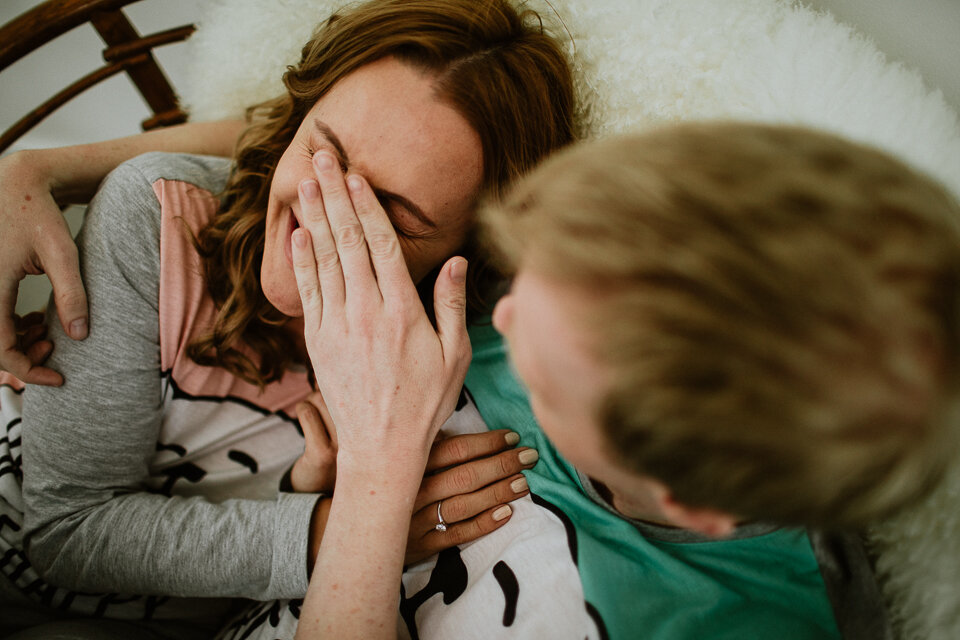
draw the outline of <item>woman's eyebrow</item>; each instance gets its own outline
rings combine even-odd
[[[403,207],[420,222],[431,229],[436,230],[437,226],[424,212],[421,207],[402,195],[379,188],[371,183],[371,188],[378,198],[392,200]],[[313,122],[318,133],[330,143],[337,155],[337,159],[342,166],[349,167],[350,163],[349,157],[341,141],[332,129],[325,123],[317,118],[314,118]]]

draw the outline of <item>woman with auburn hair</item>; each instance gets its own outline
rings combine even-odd
[[[151,633],[176,637],[203,636],[219,626],[234,597],[262,600],[303,597],[326,527],[349,533],[353,515],[368,508],[354,488],[371,481],[370,497],[405,496],[390,509],[389,543],[365,551],[391,565],[378,577],[384,588],[370,592],[377,621],[396,616],[397,584],[390,570],[495,529],[511,515],[504,503],[528,493],[515,482],[533,461],[509,448],[517,439],[503,430],[488,432],[461,387],[469,358],[463,309],[483,309],[490,275],[474,242],[474,205],[572,139],[572,83],[564,56],[533,15],[519,14],[503,0],[381,0],[339,12],[323,23],[284,78],[288,94],[253,108],[232,165],[224,158],[150,153],[123,164],[106,179],[91,205],[78,242],[92,321],[85,341],[60,340],[50,364],[65,375],[63,387],[31,387],[22,396],[22,451],[11,451],[23,488],[4,485],[4,513],[16,524],[0,537],[20,567],[1,580],[5,631],[66,618],[95,617],[68,628],[78,637]],[[347,185],[360,181],[365,204],[396,231],[395,256],[426,290],[436,281],[436,322],[445,329],[445,370],[402,380],[389,437],[380,438],[341,403],[341,390],[363,382],[339,377],[338,363],[358,356],[349,350],[364,322],[344,324],[321,363],[307,358],[301,297],[294,274],[295,230],[336,211]],[[405,307],[380,353],[415,357],[431,321]],[[455,420],[476,422],[482,434],[434,441],[438,429],[456,407]],[[360,226],[344,227],[335,242],[348,247],[363,239]],[[23,637],[44,637],[59,629],[57,622],[28,630]],[[351,568],[334,565],[322,576],[335,582]],[[3,396],[5,414],[16,410],[16,391]],[[330,507],[333,476],[342,507]],[[442,502],[448,527],[435,528]],[[442,468],[470,464],[467,474]],[[336,299],[323,291],[329,313]],[[23,388],[8,377],[5,389]]]

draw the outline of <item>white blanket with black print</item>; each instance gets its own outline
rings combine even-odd
[[[514,514],[506,525],[476,541],[449,549],[406,569],[403,575],[397,625],[399,638],[424,639],[472,638],[487,640],[502,638],[551,638],[601,639],[602,635],[587,607],[565,524],[543,501],[529,495],[512,503]],[[284,600],[254,605],[225,629],[218,638],[236,640],[268,640],[293,638],[303,600]],[[476,432],[485,426],[469,395],[464,394],[457,411],[443,428],[449,434]]]

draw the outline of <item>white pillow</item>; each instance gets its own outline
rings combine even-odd
[[[670,121],[710,118],[733,118],[812,125],[887,149],[946,185],[960,195],[960,124],[940,93],[926,87],[918,73],[886,60],[870,40],[827,15],[786,0],[528,0],[524,5],[539,11],[550,31],[564,40],[573,60],[580,106],[579,119],[589,136],[605,136]],[[214,0],[192,41],[196,62],[184,96],[195,120],[240,116],[246,106],[282,92],[280,77],[286,65],[295,63],[315,24],[343,3],[327,0]],[[945,484],[929,499],[872,531],[869,540],[879,555],[877,567],[899,637],[912,639],[959,638],[960,626],[960,460]]]

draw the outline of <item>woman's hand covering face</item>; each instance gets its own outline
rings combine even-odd
[[[470,359],[470,345],[465,326],[465,259],[451,258],[440,272],[435,289],[436,331],[427,317],[408,270],[396,234],[367,181],[354,174],[345,179],[332,155],[324,151],[313,156],[315,178],[299,183],[300,227],[292,235],[292,259],[304,316],[304,338],[317,383],[336,428],[338,442],[336,487],[297,633],[340,637],[360,627],[392,631],[405,550],[430,449],[442,423],[454,410]]]
[[[453,411],[470,359],[470,346],[465,324],[465,259],[452,257],[442,268],[435,290],[436,331],[427,317],[406,266],[397,237],[384,210],[364,179],[354,174],[345,179],[333,156],[322,151],[313,159],[317,180],[305,180],[300,186],[302,228],[293,233],[293,262],[304,313],[306,344],[317,382],[334,423],[338,425],[339,463],[346,457],[398,466],[424,459],[442,423]]]

